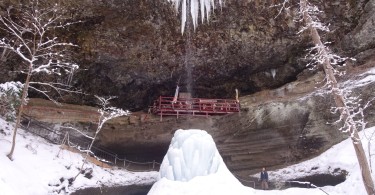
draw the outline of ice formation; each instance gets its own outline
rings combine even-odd
[[[212,137],[206,131],[193,129],[194,130],[177,130],[172,140],[166,156],[165,156],[160,169],[158,181],[154,184],[148,194],[149,195],[205,195],[209,194],[226,195],[230,194],[245,195],[254,194],[254,190],[246,187],[241,184],[228,169],[218,151]]]
[[[168,1],[173,3],[177,12],[179,12],[180,4],[181,6],[181,13],[182,11],[181,18],[181,32],[183,35],[184,31],[186,22],[188,13],[187,14],[188,5],[190,5],[190,14],[191,14],[194,27],[194,31],[198,25],[198,21],[199,11],[201,15],[201,19],[202,23],[203,23],[205,19],[209,20],[209,16],[211,12],[215,7],[215,0],[168,0]],[[220,6],[224,5],[223,4],[222,0],[218,0]]]
[[[274,79],[275,79],[276,73],[276,69],[271,69],[271,74],[273,78]]]
[[[170,145],[167,153],[163,160],[160,170],[160,178],[166,178],[173,181],[188,181],[192,179],[197,176],[204,176],[216,173],[220,164],[222,163],[222,159],[217,149],[212,137],[206,131],[200,130],[180,130],[182,129],[176,131]]]

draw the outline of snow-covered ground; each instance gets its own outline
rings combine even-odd
[[[82,166],[83,158],[81,155],[64,150],[60,150],[59,146],[47,142],[42,138],[37,137],[23,130],[19,130],[16,145],[13,162],[6,157],[10,149],[13,128],[12,125],[0,118],[0,195],[36,195],[57,194],[60,190],[60,194],[67,194],[77,189],[90,187],[111,186],[122,186],[136,184],[151,184],[155,182],[157,177],[157,172],[147,172],[135,173],[122,170],[117,170],[103,169],[93,164],[89,163],[84,168],[92,168],[92,178],[88,179],[82,174],[78,176],[71,186],[69,186],[69,179],[74,177],[79,172],[78,169]]]
[[[6,155],[10,148],[12,126],[0,118],[0,195],[56,194],[61,190],[61,194],[68,193],[80,188],[105,186],[114,186],[138,184],[149,184],[155,182],[158,176],[158,172],[140,173],[133,173],[122,170],[115,170],[103,169],[92,164],[87,164],[93,171],[91,180],[82,175],[69,187],[68,180],[76,175],[83,159],[81,155],[62,150],[57,146],[49,143],[22,130],[19,131],[13,162],[9,160]],[[164,177],[154,185],[150,195],[187,195],[212,194],[223,195],[234,194],[238,195],[259,194],[291,195],[298,194],[326,194],[319,189],[290,188],[282,191],[276,190],[263,191],[245,187],[230,173],[220,156],[216,156],[216,149],[212,149],[211,143],[205,142],[204,146],[212,155],[215,162],[220,164],[217,170],[208,175],[202,174],[201,169],[197,172],[199,176],[194,177],[188,181],[173,181]],[[346,181],[336,186],[328,186],[321,188],[330,195],[341,194],[366,194],[361,178],[360,171],[351,141],[348,139],[336,145],[318,157],[305,162],[275,171],[269,171],[270,181],[281,181],[321,173],[333,173],[336,168],[349,172]],[[367,149],[367,141],[364,137],[365,132],[368,138],[375,130],[375,126],[360,133],[363,138],[364,149]],[[199,164],[200,158],[192,156],[191,161]],[[193,139],[189,142],[196,148],[197,144]],[[179,142],[175,142],[173,146],[178,147]],[[370,152],[375,153],[374,146]],[[173,159],[174,154],[168,158]],[[203,151],[199,155],[207,153]]]
[[[344,170],[348,171],[346,181],[335,186],[326,186],[321,189],[331,195],[340,194],[367,194],[362,181],[360,169],[358,163],[352,142],[350,138],[349,138],[334,146],[319,156],[315,158],[296,165],[291,166],[286,168],[271,172],[269,172],[270,179],[274,181],[285,181],[291,179],[317,174],[337,174],[336,170]],[[375,127],[366,129],[364,132],[360,132],[362,143],[368,157],[368,144],[371,136],[375,131]],[[375,154],[375,147],[370,147],[371,154]],[[371,161],[375,163],[375,157],[371,155]],[[372,140],[371,143],[374,144],[375,140]],[[374,179],[375,175],[373,172],[372,176]],[[320,194],[324,194],[321,191]],[[309,191],[307,190],[305,194]]]

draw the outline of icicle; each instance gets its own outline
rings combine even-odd
[[[210,0],[204,0],[205,8],[206,13],[207,21],[209,20],[209,15],[211,11],[211,9]]]
[[[275,79],[276,73],[276,69],[271,69],[271,74],[273,78],[274,79]]]
[[[188,0],[183,0],[182,4],[182,8],[181,23],[182,26],[181,27],[181,32],[183,35],[184,31],[187,17],[186,8],[187,10],[186,6],[187,7],[186,3],[187,3],[186,1]]]
[[[215,1],[214,0],[210,0],[210,3],[212,7],[212,10],[216,9],[215,8]]]
[[[177,0],[173,1],[175,2],[175,9],[177,13],[180,6],[181,0]]]
[[[187,9],[190,9],[190,14],[191,14],[194,27],[194,31],[198,25],[199,10],[201,14],[201,18],[202,24],[206,18],[208,22],[211,11],[215,9],[215,0],[166,0],[169,2],[173,3],[174,6],[177,13],[179,12],[180,4],[181,6],[181,32],[183,35],[186,24],[187,18],[187,13],[188,15]],[[223,1],[222,0],[218,0],[220,7],[224,6],[223,5]],[[190,8],[187,8],[187,1],[191,2],[190,3]]]
[[[204,23],[205,15],[205,5],[204,7],[205,3],[204,5],[204,0],[200,0],[200,7],[201,17],[202,25]]]
[[[177,101],[179,94],[179,86],[176,86],[175,94],[173,99],[172,103],[177,103]]]
[[[190,2],[191,6],[190,4],[191,14],[194,28],[194,32],[198,24],[199,8],[198,0],[191,0]]]

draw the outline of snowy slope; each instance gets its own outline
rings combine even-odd
[[[59,192],[62,194],[68,193],[80,188],[105,186],[114,186],[138,184],[152,184],[157,179],[157,172],[139,173],[133,173],[123,170],[117,170],[103,169],[90,163],[87,164],[86,168],[92,168],[93,171],[91,180],[81,174],[74,183],[70,187],[68,180],[73,177],[78,173],[78,168],[81,167],[83,158],[80,155],[63,150],[61,152],[59,146],[54,145],[47,142],[43,139],[32,135],[22,130],[18,132],[16,148],[14,155],[14,161],[10,161],[6,156],[10,149],[11,145],[10,143],[13,127],[2,119],[0,120],[0,195],[27,195],[34,194],[36,195],[55,194]]]
[[[351,139],[347,139],[331,148],[319,156],[315,158],[296,165],[295,165],[269,173],[271,180],[275,181],[279,180],[284,181],[290,179],[321,173],[334,174],[335,170],[339,169],[349,171],[345,182],[335,186],[328,186],[321,188],[331,195],[338,194],[366,194],[361,177],[360,169],[358,163],[352,143]],[[365,130],[364,132],[360,132],[362,143],[367,155],[368,155],[368,144],[371,136],[375,131],[375,127],[373,127]],[[370,147],[371,154],[375,154],[375,147]],[[375,162],[375,157],[371,156],[372,162]],[[375,140],[371,140],[372,146]],[[374,172],[371,177],[375,178]]]

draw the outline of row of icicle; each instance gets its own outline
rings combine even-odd
[[[172,2],[174,5],[177,12],[179,12],[180,4],[181,6],[181,32],[183,35],[185,27],[185,26],[187,19],[188,14],[187,10],[187,6],[190,5],[190,13],[192,18],[194,29],[195,30],[198,25],[198,21],[199,13],[200,10],[202,24],[206,18],[208,22],[211,11],[215,9],[215,0],[172,0],[168,0],[168,2]],[[217,2],[218,1],[220,6],[224,5],[223,4],[222,0],[216,0]]]

